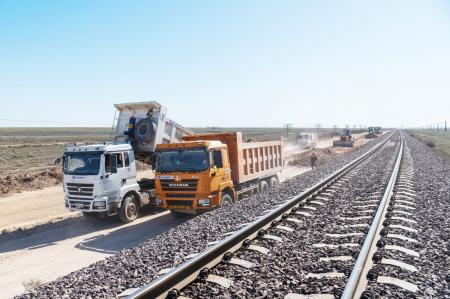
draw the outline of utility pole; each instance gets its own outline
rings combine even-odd
[[[320,132],[321,124],[316,124],[315,127],[317,130],[317,140],[319,140],[320,136]]]
[[[337,125],[334,125],[333,128],[333,136],[331,137],[334,137],[336,133]]]
[[[445,129],[444,129],[446,133],[447,131],[447,121],[445,119]]]
[[[292,124],[286,123],[288,124],[284,124],[283,127],[285,128],[286,132],[286,138],[289,138],[289,132],[292,127]]]
[[[207,127],[207,132],[211,133],[211,132],[213,133],[218,132],[220,131],[220,127],[213,126],[211,127]]]

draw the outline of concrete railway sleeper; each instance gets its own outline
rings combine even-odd
[[[306,219],[315,219],[322,209],[333,203],[333,197],[339,194],[341,187],[359,176],[356,170],[361,171],[360,165],[367,163],[368,160],[382,149],[386,151],[389,146],[391,150],[399,144],[390,140],[400,136],[394,132],[390,136],[367,152],[312,187],[298,195],[282,203],[274,209],[238,230],[227,235],[225,239],[212,243],[206,251],[194,255],[187,261],[172,269],[166,269],[160,273],[160,277],[146,286],[137,290],[128,290],[122,295],[131,298],[170,298],[197,297],[189,289],[193,283],[219,285],[224,289],[230,288],[233,284],[233,280],[219,274],[221,265],[237,267],[251,273],[254,264],[252,261],[241,257],[240,252],[251,252],[263,256],[270,256],[272,249],[269,244],[290,244],[289,235],[295,232],[299,226],[304,228]],[[343,234],[328,234],[327,238],[334,239],[349,238],[347,242],[341,243],[332,241],[327,244],[314,244],[318,249],[332,247],[351,248],[360,244],[352,242],[352,238],[360,238],[360,233],[347,235]],[[366,234],[369,230],[366,224],[362,225],[353,219],[368,217],[372,218],[376,215],[374,211],[369,212],[363,209],[359,215],[350,220],[346,227],[361,227]],[[338,277],[351,275],[351,267],[342,274],[328,273],[311,273],[308,279],[314,279],[318,277]],[[366,193],[369,200],[379,198],[383,193],[377,190]],[[327,260],[343,261],[355,258],[352,256],[335,256]],[[298,295],[303,295],[291,293],[286,295],[286,299]],[[352,218],[351,215],[345,215],[341,218]],[[390,169],[383,172],[388,177]]]

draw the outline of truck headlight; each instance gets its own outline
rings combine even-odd
[[[94,208],[103,209],[106,207],[106,202],[104,201],[96,201],[98,202],[94,202],[93,205]]]
[[[209,198],[207,199],[199,199],[198,202],[198,206],[202,206],[202,207],[206,206],[210,206],[211,204],[211,202]]]
[[[159,206],[162,206],[162,199],[158,196],[156,196],[155,199],[155,204]]]

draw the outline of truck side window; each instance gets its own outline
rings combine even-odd
[[[122,153],[115,154],[117,155],[117,168],[122,168],[124,166]]]
[[[218,168],[223,168],[222,154],[221,149],[217,149],[219,150],[214,150],[213,153],[214,165]]]
[[[130,165],[130,161],[128,152],[124,152],[125,163],[125,167],[129,167]]]
[[[134,156],[134,152],[132,151],[130,151],[129,154],[129,160],[130,164],[134,164],[133,163],[135,159]]]
[[[112,154],[105,154],[105,173],[117,173],[117,156],[116,154],[110,155]]]

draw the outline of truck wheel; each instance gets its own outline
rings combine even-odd
[[[270,180],[270,188],[272,188],[276,186],[278,186],[279,183],[277,178],[276,177],[272,177]]]
[[[222,207],[230,205],[233,203],[231,196],[227,193],[222,193],[220,204],[220,207]]]
[[[133,221],[138,217],[139,213],[139,209],[138,202],[131,196],[127,196],[123,201],[120,209],[118,215],[120,220],[124,223],[129,223]]]
[[[259,191],[261,192],[265,192],[269,189],[269,185],[268,184],[265,180],[261,180],[260,183]]]

